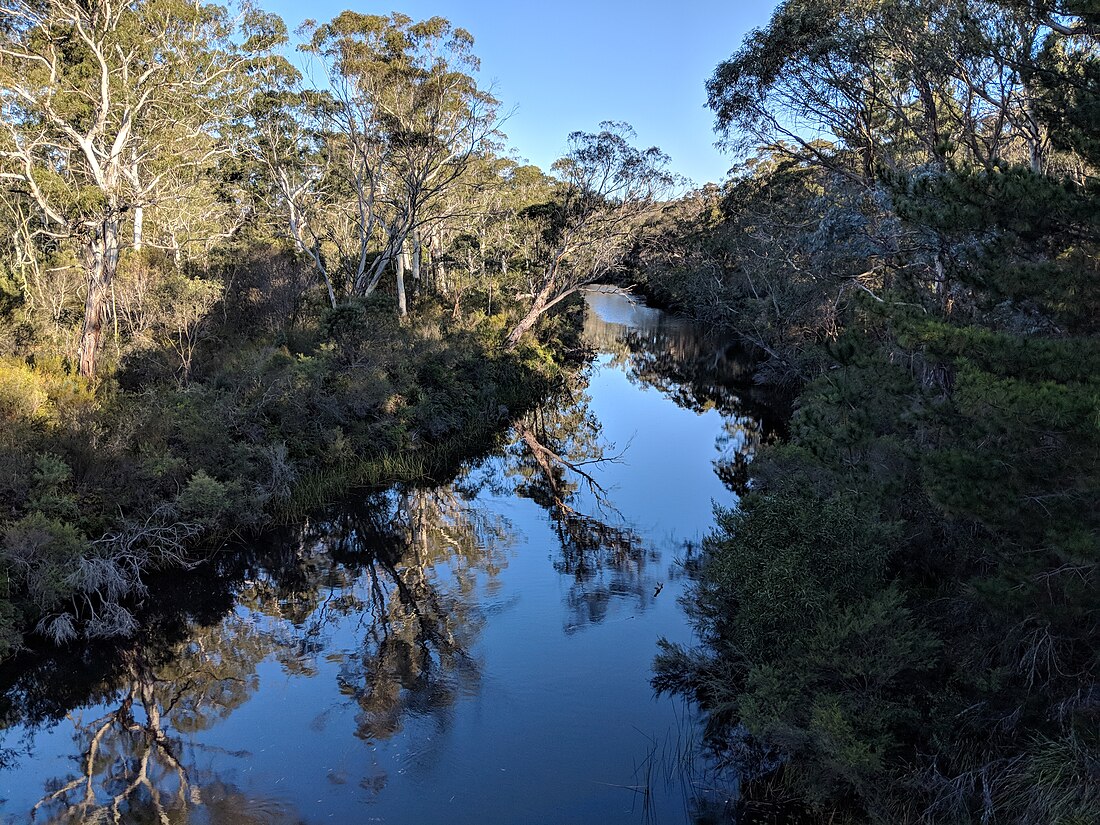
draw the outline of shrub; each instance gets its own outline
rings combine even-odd
[[[0,421],[10,422],[31,421],[38,422],[48,419],[50,412],[50,399],[37,374],[26,364],[14,361],[0,361]]]
[[[209,523],[217,520],[226,510],[229,504],[226,485],[210,476],[203,470],[199,470],[191,476],[186,486],[179,494],[176,504],[181,516]]]
[[[855,501],[839,496],[822,501],[786,496],[759,496],[744,510],[719,512],[719,534],[707,541],[711,557],[707,574],[709,583],[704,600],[705,610],[719,622],[734,616],[738,641],[750,658],[767,655],[771,650],[788,645],[810,624],[872,591],[882,581],[891,533],[872,514],[859,509]]]
[[[0,546],[0,561],[7,570],[13,585],[26,595],[27,599],[43,613],[50,612],[72,595],[73,590],[67,579],[83,554],[89,552],[90,542],[74,526],[35,512],[8,525],[3,531],[3,542]]]

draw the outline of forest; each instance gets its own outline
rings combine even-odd
[[[660,641],[651,686],[701,707],[709,756],[741,777],[734,822],[1081,824],[1100,820],[1100,7],[1089,0],[784,0],[705,81],[718,139],[734,164],[726,179],[685,193],[662,150],[640,147],[624,122],[569,134],[567,154],[543,171],[507,149],[507,108],[479,83],[473,35],[447,19],[347,12],[289,34],[282,19],[247,3],[230,7],[173,0],[10,0],[0,9],[0,661],[134,637],[164,572],[233,567],[249,538],[307,520],[357,490],[402,487],[409,512],[430,510],[420,485],[449,483],[470,457],[501,447],[511,429],[527,462],[526,496],[543,505],[568,548],[630,556],[637,537],[579,512],[563,478],[598,492],[590,443],[569,451],[540,406],[556,393],[583,403],[582,292],[596,283],[632,286],[654,304],[721,334],[752,356],[752,381],[788,418],[718,471],[740,500],[718,510],[682,598],[696,641]],[[689,386],[677,404],[706,412],[715,393],[655,365],[648,384]],[[360,515],[325,539],[342,547],[391,530]],[[370,561],[404,588],[397,549]],[[443,530],[464,524],[450,487]],[[455,660],[449,629],[430,642]],[[564,420],[591,426],[585,409]]]

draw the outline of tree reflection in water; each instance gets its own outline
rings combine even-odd
[[[622,369],[631,382],[655,388],[679,406],[700,413],[715,409],[723,418],[723,431],[716,440],[717,457],[712,461],[716,472],[727,488],[740,495],[744,493],[748,482],[748,465],[762,444],[779,435],[779,419],[769,408],[774,402],[752,380],[754,365],[751,355],[727,339],[710,335],[689,320],[655,310],[620,295],[605,295],[589,294],[583,336],[593,347],[611,354],[610,362]]]
[[[662,587],[654,563],[660,558],[618,514],[597,477],[599,464],[616,460],[615,447],[602,443],[600,423],[590,409],[586,374],[581,373],[556,397],[515,424],[516,439],[509,449],[505,473],[514,483],[514,492],[539,504],[547,513],[561,547],[554,567],[573,580],[566,598],[568,632],[603,620],[614,598],[633,598],[639,610],[645,608]],[[653,387],[682,407],[700,414],[715,409],[723,418],[723,429],[716,441],[715,472],[727,487],[740,495],[746,490],[749,464],[762,443],[776,434],[751,383],[752,362],[745,353],[700,331],[693,323],[623,299],[622,294],[589,293],[583,336],[588,345],[609,355],[611,365],[621,368],[631,382]],[[589,504],[583,512],[581,499]]]
[[[235,592],[222,594],[221,604],[234,598],[238,607],[208,625],[169,610],[145,618],[149,630],[139,639],[108,651],[113,664],[88,682],[73,685],[61,707],[51,695],[50,673],[65,667],[63,654],[52,654],[34,668],[24,668],[5,696],[5,727],[48,728],[60,714],[73,726],[73,768],[68,775],[48,780],[31,816],[43,822],[179,821],[200,804],[205,822],[300,822],[286,805],[244,794],[219,777],[199,768],[205,750],[195,735],[230,715],[259,688],[258,666],[265,660],[276,661],[287,675],[316,676],[323,663],[336,666],[340,692],[356,705],[356,736],[369,741],[388,739],[401,731],[403,719],[415,715],[443,728],[456,698],[477,689],[480,668],[468,651],[484,623],[477,601],[479,590],[491,593],[512,539],[504,520],[477,511],[450,487],[432,490],[409,488],[369,494],[358,505],[339,508],[301,526],[283,543],[221,580],[207,573],[206,586],[235,582]],[[334,637],[348,627],[356,628],[357,646],[341,647]],[[359,784],[375,794],[385,785],[385,775],[371,774]],[[80,708],[97,708],[91,721]],[[220,756],[248,758],[244,751]]]
[[[477,691],[479,667],[468,651],[485,623],[477,601],[478,584],[490,585],[506,564],[506,551],[513,540],[503,520],[476,510],[449,486],[432,490],[413,488],[376,494],[360,507],[350,508],[308,530],[309,536],[357,585],[341,587],[341,597],[327,608],[339,615],[358,614],[364,627],[361,648],[339,653],[341,691],[358,703],[357,736],[370,741],[389,738],[401,730],[405,716],[429,717],[442,728],[457,697]]]
[[[749,416],[737,415],[726,418],[723,422],[723,430],[716,440],[716,447],[720,455],[712,463],[716,473],[726,487],[740,496],[745,494],[749,485],[749,464],[762,446],[773,435],[766,431],[760,419]]]
[[[257,688],[256,666],[273,648],[276,641],[233,613],[219,626],[195,629],[190,639],[158,652],[136,644],[119,652],[122,682],[116,689],[108,711],[88,722],[78,710],[65,717],[73,726],[76,770],[67,777],[47,781],[47,792],[31,811],[36,820],[53,823],[112,821],[171,821],[194,805],[203,804],[211,822],[297,822],[297,817],[282,805],[253,798],[193,766],[195,746],[184,739],[187,734],[204,729],[242,704]]]
[[[566,632],[573,632],[589,624],[603,622],[613,598],[631,598],[643,610],[657,591],[657,580],[652,563],[660,558],[655,551],[646,548],[640,536],[624,522],[594,473],[600,464],[617,461],[619,456],[611,454],[615,447],[601,443],[599,422],[591,412],[583,374],[548,405],[536,409],[515,425],[516,438],[509,451],[506,474],[515,481],[514,493],[538,503],[546,511],[561,547],[553,566],[558,572],[573,578],[566,599]],[[591,505],[589,513],[579,510],[582,489]]]

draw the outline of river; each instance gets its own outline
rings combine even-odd
[[[158,583],[142,632],[132,643],[37,658],[0,684],[0,822],[146,821],[205,823],[679,823],[717,819],[736,790],[727,778],[709,776],[697,752],[698,722],[684,700],[655,696],[649,682],[658,639],[692,640],[681,601],[699,542],[713,524],[713,505],[734,506],[753,452],[767,433],[760,413],[736,388],[746,377],[745,362],[694,327],[619,292],[588,292],[584,338],[596,353],[590,365],[560,394],[516,424],[508,445],[472,463],[452,482],[433,489],[397,488],[364,494],[265,540],[263,545]]]

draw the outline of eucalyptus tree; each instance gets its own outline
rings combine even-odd
[[[485,229],[486,248],[483,254],[492,256],[497,260],[503,288],[509,288],[514,280],[531,294],[537,292],[532,265],[538,258],[542,234],[539,230],[536,205],[549,202],[553,198],[555,181],[536,166],[519,164],[505,159],[497,165],[498,184],[489,195],[493,204]],[[513,261],[516,269],[513,273]]]
[[[553,201],[527,211],[541,223],[543,243],[535,279],[536,288],[528,310],[507,336],[507,347],[514,348],[542,314],[584,287],[619,270],[655,204],[670,193],[675,180],[667,170],[669,158],[656,147],[640,150],[629,143],[634,133],[628,125],[611,121],[602,123],[600,133],[573,132],[570,136],[571,151],[553,165],[559,181]]]
[[[707,87],[719,130],[729,144],[742,150],[758,144],[837,177],[823,191],[842,194],[821,227],[876,227],[885,231],[875,241],[886,252],[850,270],[842,289],[877,294],[902,279],[917,287],[917,298],[945,312],[960,296],[947,262],[961,253],[944,233],[927,226],[903,231],[890,201],[899,181],[970,165],[990,170],[1004,163],[1024,162],[1040,173],[1051,154],[1046,127],[1037,115],[1034,85],[1028,82],[1026,69],[1049,29],[1012,5],[978,0],[861,0],[855,3],[832,0],[788,0],[780,5],[767,26],[752,33],[738,51],[718,66]]]
[[[941,169],[949,158],[987,164],[1001,160],[1023,142],[1035,163],[1041,162],[1044,141],[1020,67],[1041,44],[1042,31],[1035,21],[1001,3],[966,0],[861,0],[855,3],[838,0],[788,0],[779,6],[768,25],[753,32],[737,52],[718,66],[707,87],[718,128],[732,147],[744,149],[762,144],[783,146],[845,175],[861,185],[872,186],[879,171],[927,164]]]
[[[129,4],[107,0],[8,0],[0,33],[0,174],[5,182],[4,196],[34,212],[36,238],[74,245],[88,282],[77,359],[81,375],[94,375],[110,287],[116,271],[125,228],[132,230],[135,246],[142,243],[144,208],[156,202],[166,180],[183,165],[202,165],[222,149],[217,142],[218,127],[235,117],[258,58],[285,36],[282,22],[247,5],[234,12],[220,6],[172,0],[138,0]]]
[[[467,288],[473,288],[484,296],[489,315],[502,294],[535,294],[530,276],[541,229],[539,222],[530,216],[530,209],[553,199],[555,181],[536,167],[520,165],[515,159],[486,154],[477,158],[470,165],[461,184],[434,208],[422,234],[428,242],[429,264],[438,267],[445,260],[456,264],[446,277],[433,277],[431,283],[422,285],[452,300],[456,315]],[[422,246],[421,232],[413,235],[411,262],[415,264]],[[414,279],[420,274],[413,266]]]
[[[306,257],[324,280],[330,304],[335,308],[337,304],[336,284],[328,256],[323,253],[322,240],[327,238],[329,243],[347,233],[338,233],[329,219],[333,211],[331,178],[340,166],[334,156],[347,147],[326,129],[326,122],[335,112],[337,104],[328,93],[290,88],[301,79],[295,74],[283,88],[267,90],[255,96],[251,108],[254,137],[251,149],[265,169],[272,195],[269,210],[278,217],[278,225],[300,255]],[[368,240],[360,234],[356,232],[359,242]]]
[[[462,183],[472,162],[493,150],[499,124],[498,103],[471,75],[478,69],[471,35],[440,16],[417,22],[397,12],[387,17],[346,11],[327,23],[306,22],[303,31],[310,39],[300,48],[320,62],[327,77],[332,105],[323,112],[331,164],[326,173],[300,176],[300,184],[285,189],[284,195],[293,210],[311,199],[328,203],[326,222],[331,228],[324,239],[334,251],[343,287],[357,295],[370,295],[390,266],[402,258],[407,241],[418,245],[422,229],[446,217],[446,201]]]

